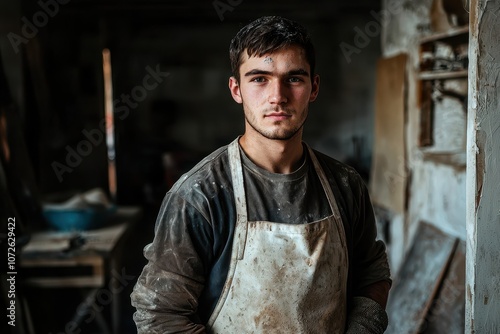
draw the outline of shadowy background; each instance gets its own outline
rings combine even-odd
[[[104,94],[102,49],[110,49],[115,107],[117,190],[116,205],[139,206],[142,210],[142,218],[133,228],[120,257],[127,274],[138,277],[145,262],[141,249],[152,239],[155,219],[164,194],[177,179],[204,156],[232,140],[243,131],[243,114],[240,106],[232,100],[227,87],[230,70],[228,50],[230,40],[242,26],[262,15],[279,15],[299,21],[309,29],[317,49],[317,72],[322,77],[319,99],[311,105],[309,118],[305,130],[305,140],[312,146],[342,161],[350,163],[367,179],[369,174],[373,136],[373,117],[376,61],[380,55],[379,34],[368,38],[364,46],[346,58],[340,47],[342,42],[353,45],[357,27],[364,29],[366,23],[375,20],[373,13],[380,9],[380,2],[367,0],[333,1],[236,1],[84,0],[14,1],[0,0],[0,47],[5,88],[1,105],[7,118],[16,118],[17,145],[13,146],[13,160],[24,162],[16,178],[29,181],[25,187],[34,203],[58,194],[70,194],[98,187],[108,191],[106,144],[99,125],[104,118]],[[80,290],[54,289],[49,291],[29,291],[28,304],[37,333],[59,333],[81,301]],[[129,296],[133,286],[131,282],[121,293],[121,333],[135,333]],[[71,167],[68,163],[83,141],[90,141],[88,133],[94,134],[91,150]],[[32,215],[23,221],[26,231],[35,230],[44,224],[35,205]],[[92,323],[81,329],[83,333],[98,332],[98,326]],[[17,214],[5,211],[5,217]]]

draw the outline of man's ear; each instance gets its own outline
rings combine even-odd
[[[238,80],[233,76],[232,75],[229,79],[229,88],[232,96],[235,101],[240,104],[243,102],[241,95],[240,87],[239,84]]]
[[[312,80],[312,89],[310,97],[309,102],[311,102],[315,101],[319,93],[320,79],[319,75],[315,74]]]

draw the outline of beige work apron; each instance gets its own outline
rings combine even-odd
[[[343,333],[346,319],[346,290],[348,261],[344,229],[335,199],[324,173],[310,147],[309,153],[330,205],[333,214],[325,219],[305,224],[291,224],[247,220],[247,205],[243,181],[243,175],[238,140],[234,140],[228,148],[237,214],[231,261],[227,278],[220,298],[207,324],[207,328],[210,333],[234,334],[239,333],[319,333],[324,334]]]

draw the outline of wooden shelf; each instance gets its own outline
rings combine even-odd
[[[421,80],[433,80],[448,79],[463,78],[467,78],[468,74],[468,70],[466,68],[465,70],[451,71],[426,71],[420,72],[417,77]]]
[[[420,120],[419,129],[418,146],[423,149],[431,148],[435,145],[434,138],[435,119],[433,94],[437,89],[434,83],[449,80],[460,79],[467,80],[468,76],[468,64],[467,54],[469,35],[469,26],[462,26],[445,32],[430,34],[419,39],[419,70],[416,74],[418,85],[418,94],[420,110]],[[462,154],[447,153],[425,152],[425,160],[456,166],[461,169],[464,165],[464,160]],[[446,67],[440,66],[440,61],[445,61]],[[449,66],[450,69],[444,69]]]
[[[441,41],[451,43],[461,41],[468,42],[469,26],[462,26],[447,32],[437,33],[420,38],[420,44],[424,44],[432,42]]]
[[[466,170],[466,152],[431,152],[423,150],[422,149],[424,162],[425,161],[435,162],[434,163],[447,165],[453,167],[458,170]]]

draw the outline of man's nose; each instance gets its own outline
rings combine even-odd
[[[269,88],[269,97],[268,99],[271,104],[282,104],[287,102],[287,96],[286,85],[282,82],[279,80],[275,80],[270,83]]]

